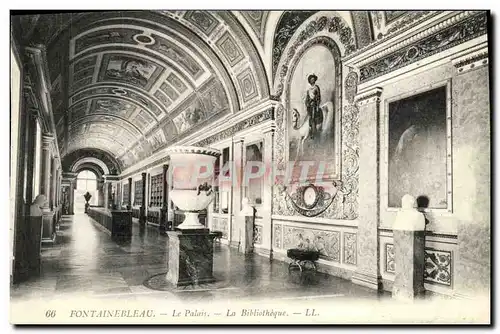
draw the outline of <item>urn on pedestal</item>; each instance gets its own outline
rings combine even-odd
[[[208,148],[185,146],[183,147],[172,147],[167,150],[170,158],[169,167],[169,181],[172,187],[169,193],[173,203],[186,214],[184,221],[173,231],[167,232],[169,241],[167,281],[175,286],[190,285],[196,285],[213,282],[213,240],[216,234],[211,232],[200,223],[197,215],[211,203],[215,195],[212,189],[214,174],[214,166],[216,158],[220,155],[220,151]]]

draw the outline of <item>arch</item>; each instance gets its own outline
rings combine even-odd
[[[303,44],[318,36],[322,36],[333,41],[338,48],[342,57],[356,50],[355,42],[352,27],[344,17],[347,14],[340,15],[335,12],[328,12],[329,16],[322,12],[318,12],[302,24],[295,32],[292,39],[288,42],[284,51],[284,55],[279,62],[277,75],[274,80],[274,97],[277,99],[282,96],[285,86],[286,78],[290,71],[289,71],[292,61],[296,58],[297,50],[304,50]]]
[[[111,153],[106,151],[102,149],[92,148],[81,148],[74,150],[70,151],[63,157],[62,162],[62,166],[64,171],[69,171],[73,170],[73,165],[83,158],[88,157],[92,157],[97,159],[103,162],[107,167],[110,175],[116,175],[120,174],[122,170],[122,166],[119,162],[119,160],[115,159]]]
[[[71,172],[77,172],[81,169],[80,167],[84,164],[89,163],[94,164],[98,166],[103,170],[104,174],[110,174],[110,172],[108,166],[101,160],[94,157],[85,157],[75,162],[72,167]]]

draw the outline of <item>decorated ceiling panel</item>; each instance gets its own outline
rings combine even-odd
[[[244,13],[253,30],[247,32],[231,12],[198,11],[124,11],[69,14],[34,20],[46,28],[36,30],[41,43],[46,42],[49,73],[52,86],[52,99],[59,140],[65,143],[62,155],[81,149],[96,148],[107,152],[124,166],[128,166],[190,134],[218,118],[236,112],[269,96],[268,81],[261,58],[248,33],[254,34],[262,40],[267,12]],[[59,29],[53,26],[55,17],[60,21]]]

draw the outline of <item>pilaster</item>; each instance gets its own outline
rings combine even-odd
[[[378,226],[379,222],[379,166],[378,162],[379,154],[379,123],[381,88],[375,88],[368,91],[362,92],[356,96],[356,102],[359,109],[360,120],[359,133],[360,138],[359,143],[359,160],[362,162],[359,167],[359,214],[357,240],[357,269],[352,278],[353,283],[354,283],[378,290],[380,288],[381,278],[379,264]]]
[[[243,169],[243,161],[244,139],[241,137],[233,137],[233,162],[234,166],[231,177],[232,177],[232,197],[231,206],[229,209],[230,217],[228,229],[228,239],[232,247],[238,247],[241,241],[238,231],[241,226],[239,226],[237,216],[241,210],[242,191]]]

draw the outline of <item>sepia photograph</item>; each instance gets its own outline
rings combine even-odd
[[[259,325],[457,325],[492,325],[492,183],[491,179],[492,117],[492,13],[488,10],[405,10],[169,9],[139,10],[10,10],[10,75],[9,320],[12,325]]]

